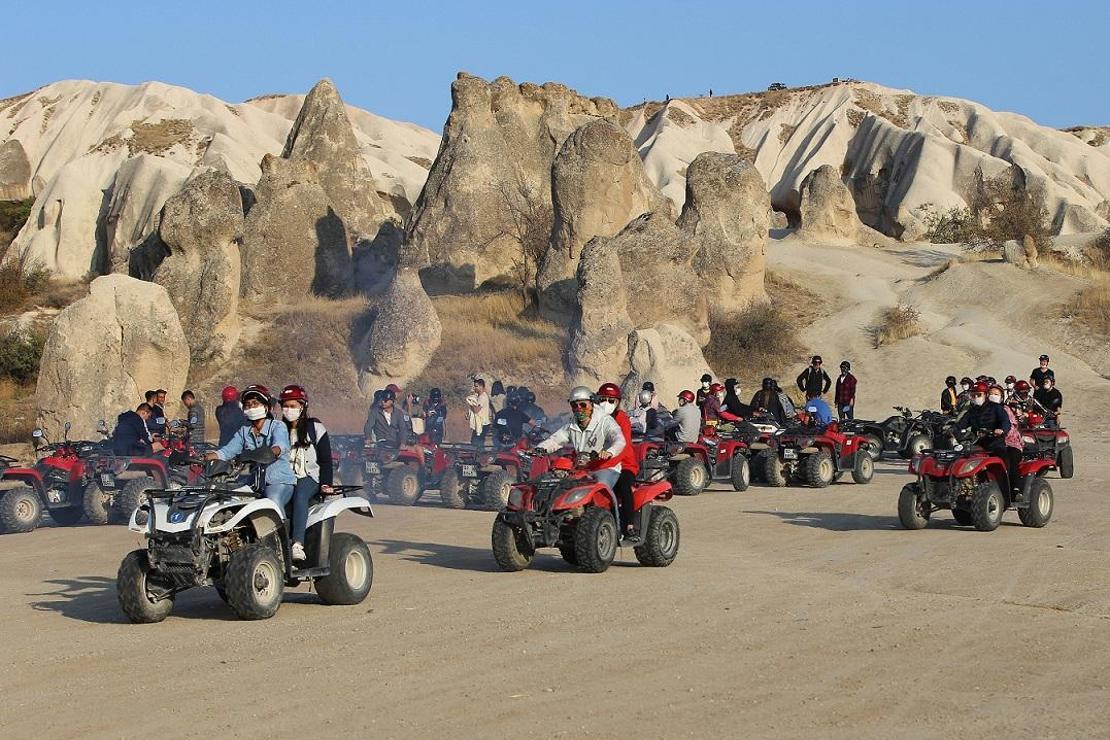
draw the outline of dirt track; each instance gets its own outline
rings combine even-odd
[[[184,593],[167,622],[147,627],[125,624],[114,600],[114,576],[119,560],[140,538],[117,527],[52,528],[0,538],[6,574],[0,586],[6,669],[0,680],[0,704],[7,736],[147,735],[156,724],[160,735],[312,736],[352,729],[384,736],[626,735],[634,729],[645,735],[892,735],[1093,736],[1108,732],[1110,688],[1110,571],[1106,567],[1110,518],[1104,500],[1110,465],[1093,463],[1090,448],[1080,451],[1078,479],[1052,482],[1058,495],[1056,519],[1043,531],[1018,527],[1014,514],[992,535],[959,528],[944,514],[922,533],[898,530],[894,499],[906,477],[895,464],[881,466],[872,485],[841,484],[827,490],[754,488],[742,494],[722,490],[675,502],[684,535],[679,560],[666,570],[639,568],[629,552],[606,575],[579,575],[550,554],[520,575],[497,573],[488,549],[489,513],[380,506],[376,521],[350,516],[344,525],[369,540],[377,571],[372,597],[360,607],[324,607],[306,590],[289,595],[276,618],[262,623],[237,622],[211,589]]]

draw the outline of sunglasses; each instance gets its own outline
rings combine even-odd
[[[584,410],[588,409],[592,407],[592,403],[588,401],[576,401],[571,403],[572,408],[575,410]]]

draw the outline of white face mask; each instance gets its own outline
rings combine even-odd
[[[991,394],[988,399],[993,403],[1001,403],[1002,399],[1001,395],[995,394]]]
[[[247,419],[251,421],[256,421],[264,418],[267,413],[266,408],[262,406],[256,406],[244,409],[244,413]]]
[[[706,381],[701,383],[702,387],[702,388],[707,390],[710,386],[710,382]]]
[[[1014,387],[1014,383],[1006,383],[1006,388],[1012,390]]]
[[[972,403],[977,406],[982,406],[985,402],[985,398],[982,396],[977,396],[972,398]]]
[[[615,410],[617,405],[616,402],[610,401],[599,401],[596,405],[597,408],[601,410],[604,414],[611,415]]]
[[[282,413],[284,418],[291,423],[296,421],[302,416],[302,409],[299,407],[283,407]]]
[[[961,384],[961,386],[962,390],[966,392],[970,389],[970,385],[968,384]]]
[[[1050,383],[1044,383],[1043,386],[1043,388],[1047,390],[1052,388],[1050,387],[1052,387]]]

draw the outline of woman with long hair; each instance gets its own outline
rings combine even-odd
[[[304,388],[296,384],[285,386],[279,397],[283,417],[290,441],[290,460],[295,480],[293,496],[293,506],[291,540],[291,553],[293,561],[304,561],[306,557],[304,546],[309,503],[318,492],[326,495],[332,493],[333,473],[333,463],[329,437],[326,429],[321,422],[307,413],[308,397]]]

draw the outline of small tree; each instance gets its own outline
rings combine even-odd
[[[1043,189],[1026,187],[1023,177],[1016,173],[1012,176],[1000,175],[993,178],[983,178],[980,172],[969,209],[980,226],[980,237],[975,246],[998,251],[1006,241],[1013,240],[1020,242],[1027,236],[1032,237],[1038,249],[1051,245],[1051,224]]]
[[[513,258],[513,273],[525,306],[533,305],[538,301],[539,289],[539,271],[547,251],[553,222],[553,210],[549,199],[545,198],[517,172],[513,182],[502,182],[499,187],[502,199],[509,214],[510,228],[506,233],[518,243],[519,251]]]

